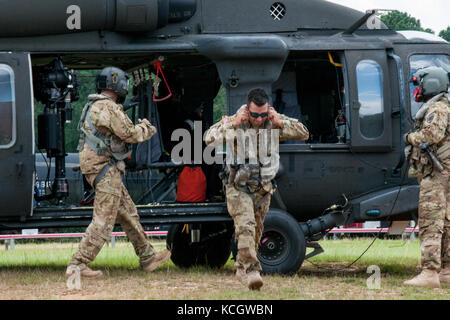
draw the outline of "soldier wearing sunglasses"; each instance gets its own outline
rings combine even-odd
[[[265,171],[261,161],[259,151],[267,141],[257,138],[257,153],[258,160],[256,165],[245,159],[244,163],[226,163],[229,170],[225,172],[223,182],[226,188],[227,209],[234,221],[235,235],[238,245],[238,252],[235,265],[237,278],[251,290],[259,290],[263,284],[260,274],[261,266],[257,257],[257,253],[263,229],[264,219],[269,209],[271,197],[275,190],[272,181],[275,177],[278,166],[279,157],[278,152],[270,158],[276,161],[270,165],[276,170]],[[229,134],[241,129],[244,133],[253,130],[258,138],[262,128],[266,130],[267,136],[272,137],[271,132],[277,129],[279,140],[307,140],[309,136],[308,129],[296,119],[290,118],[282,114],[277,113],[275,109],[269,105],[269,97],[263,89],[259,88],[250,91],[247,98],[247,104],[242,106],[235,115],[225,117],[219,122],[213,125],[206,134],[206,144],[219,146],[225,141],[236,149],[238,135]]]

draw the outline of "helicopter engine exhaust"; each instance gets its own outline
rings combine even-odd
[[[170,23],[181,22],[190,19],[196,12],[196,0],[46,0],[44,6],[41,0],[24,0],[18,1],[0,0],[1,13],[0,26],[0,37],[23,37],[98,31],[133,32],[149,32],[165,26]]]

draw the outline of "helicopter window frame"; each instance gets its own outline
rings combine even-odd
[[[344,112],[345,120],[349,123],[349,115],[348,98],[344,91],[347,86],[346,67],[344,57],[344,52],[339,50],[320,50],[316,51],[292,50],[285,63],[278,79],[272,83],[271,96],[274,107],[279,112],[298,120],[306,126],[310,132],[308,141],[288,140],[280,142],[280,151],[309,151],[313,149],[322,150],[350,149],[350,131],[346,125],[344,138],[340,141],[336,128],[336,120],[340,110]],[[319,84],[323,80],[324,74],[317,72],[317,66],[327,71],[327,81],[324,87]],[[304,68],[313,70],[315,77],[313,81],[307,80],[305,76],[308,72]],[[318,121],[324,114],[329,121],[319,123]],[[277,92],[281,88],[283,99],[279,98]],[[332,115],[328,108],[334,104]],[[336,63],[330,58],[330,54],[334,56]],[[317,87],[307,83],[318,83]],[[320,86],[321,90],[311,90]],[[294,105],[299,110],[294,110]],[[285,107],[280,106],[281,102]]]
[[[359,61],[356,67],[356,72],[358,100],[360,104],[360,107],[358,112],[359,122],[359,131],[362,136],[367,139],[375,139],[379,138],[383,135],[385,128],[384,118],[385,110],[383,85],[384,77],[382,66],[377,61],[369,59],[365,59],[360,61]],[[370,73],[364,74],[360,68],[363,64],[367,64],[367,67],[376,68],[371,70],[365,69]],[[364,116],[372,115],[372,113],[365,114],[364,112],[371,112],[376,111],[373,115],[378,117],[377,122],[375,117],[369,118]],[[370,81],[366,81],[368,76],[371,76]]]
[[[414,98],[414,94],[415,86],[411,83],[410,79],[411,81],[412,75],[419,69],[415,69],[415,72],[412,66],[413,66],[412,62],[413,58],[418,57],[422,57],[424,58],[428,56],[441,57],[447,57],[450,63],[450,56],[449,54],[441,53],[437,53],[433,52],[435,53],[415,53],[411,55],[408,57],[409,77],[407,80],[409,85],[410,108],[410,115],[412,119],[414,119],[417,112],[419,110],[423,103],[419,102],[416,102]],[[439,65],[433,64],[429,64],[425,67],[433,66],[437,66]],[[449,69],[445,71],[450,72],[450,66],[449,64]]]
[[[9,149],[15,144],[16,140],[16,107],[15,84],[15,74],[13,68],[7,64],[3,63],[0,63],[0,72],[5,71],[9,77],[9,89],[7,86],[4,92],[2,88],[2,83],[0,80],[0,103],[5,103],[10,110],[10,112],[6,111],[5,115],[1,109],[0,111],[1,127],[5,128],[3,120],[5,120],[5,116],[10,117],[10,125],[6,134],[10,133],[9,137],[6,137],[10,140],[4,143],[2,141],[2,137],[0,134],[0,149]],[[8,86],[8,84],[5,85]],[[5,101],[2,100],[5,99]]]

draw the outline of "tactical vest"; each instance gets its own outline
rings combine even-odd
[[[425,177],[433,173],[433,164],[428,154],[423,152],[417,147],[413,147],[410,157],[410,166],[409,177]],[[449,108],[450,106],[450,95],[448,94],[442,93],[434,97],[420,108],[416,114],[415,119],[415,128],[414,133],[423,129],[424,122],[424,118],[428,110],[434,103],[438,101],[443,97],[447,97]],[[434,153],[441,162],[450,157],[450,141],[439,147],[439,149],[437,145],[429,145],[430,150]],[[444,139],[450,135],[450,126],[447,126],[446,135]]]
[[[257,164],[250,163],[247,152],[250,151],[246,149],[246,155],[245,163],[227,163],[226,168],[226,179],[229,183],[233,183],[237,189],[250,193],[249,187],[250,185],[255,192],[261,190],[263,181],[273,181],[279,168],[279,154],[269,149],[267,156],[270,157],[270,161],[265,164],[261,163],[259,157],[259,149],[261,146],[260,140],[262,136],[257,136],[256,139],[258,146],[257,150],[258,154],[256,156],[257,160]],[[267,139],[265,145],[271,146],[272,130],[272,124],[268,119],[262,129],[266,129]],[[245,124],[241,124],[239,128],[245,131]],[[235,157],[237,157],[237,151],[235,148]]]
[[[126,143],[113,134],[106,136],[96,129],[91,120],[90,115],[91,106],[96,102],[100,100],[110,99],[112,101],[109,97],[102,95],[91,95],[89,98],[89,102],[84,106],[79,123],[77,128],[80,134],[79,143],[77,149],[78,152],[83,151],[85,141],[91,149],[99,156],[108,156],[112,157],[113,161],[120,161],[126,159],[132,152],[131,144]],[[92,132],[89,132],[84,128],[86,120]]]

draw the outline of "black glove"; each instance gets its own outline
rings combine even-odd
[[[408,138],[409,134],[410,133],[406,133],[403,137],[403,138],[405,145],[406,146],[411,145],[411,144]]]

